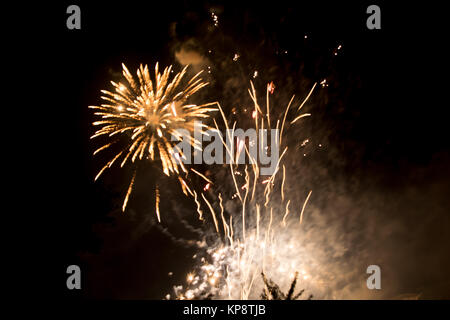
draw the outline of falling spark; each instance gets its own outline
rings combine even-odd
[[[136,169],[134,172],[130,183],[124,200],[122,208],[122,211],[125,211],[125,208],[127,204],[129,197],[130,194],[132,190],[134,183],[134,182],[136,175]]]
[[[311,114],[309,113],[305,113],[303,114],[302,114],[295,118],[291,123],[292,124],[296,122],[300,119],[306,117],[311,116]]]
[[[194,202],[196,203],[197,207],[197,212],[199,215],[199,220],[203,220],[203,211],[201,209],[201,204],[198,200],[198,197],[196,191],[194,191]]]
[[[301,109],[304,105],[309,99],[317,84],[318,83],[314,83],[313,87],[312,87],[307,96],[302,103],[298,108],[297,111],[300,111]]]
[[[309,139],[305,139],[301,144],[300,146],[302,147],[306,146],[306,145],[309,141]]]
[[[201,194],[208,207],[210,210],[214,223],[216,230],[217,233],[219,233],[218,223],[215,212],[212,206],[208,200],[206,198],[203,193]]]
[[[211,16],[212,16],[214,22],[214,26],[217,27],[218,27],[218,22],[219,24],[218,17],[214,12],[211,12]]]
[[[289,207],[290,201],[289,199],[286,205],[285,214],[283,217],[282,223],[284,227],[285,225],[286,227],[286,219],[289,213]]]
[[[191,171],[192,171],[197,174],[197,175],[201,177],[206,181],[209,183],[207,184],[213,184],[213,182],[204,175],[199,172],[196,170],[192,168],[191,167]]]
[[[309,191],[308,195],[303,205],[300,215],[300,225],[302,222],[303,218],[303,214],[307,203],[311,195],[312,191],[313,190]]]
[[[156,203],[155,201],[155,206],[157,218],[159,223],[161,222],[160,215],[159,205],[160,201],[159,189],[157,185],[156,187],[155,194]]]
[[[275,86],[273,82],[273,81],[269,83],[267,87],[267,91],[271,92],[270,93],[270,94],[274,94],[273,93],[275,89]]]
[[[342,45],[339,45],[334,52],[334,54],[336,57],[338,53],[342,47]]]

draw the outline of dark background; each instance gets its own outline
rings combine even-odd
[[[21,194],[33,204],[34,210],[25,209],[31,216],[34,243],[39,247],[20,254],[27,261],[37,259],[45,271],[40,289],[57,298],[106,298],[161,299],[174,283],[180,283],[189,267],[191,251],[173,243],[148,220],[143,192],[125,215],[118,210],[127,182],[126,174],[114,173],[103,181],[92,182],[101,161],[92,157],[93,146],[90,142],[92,115],[87,106],[99,103],[99,90],[106,87],[113,72],[119,72],[121,62],[126,62],[132,71],[142,62],[151,65],[157,60],[163,65],[174,64],[177,45],[190,38],[204,39],[203,46],[222,43],[204,27],[211,25],[210,8],[218,8],[220,34],[230,36],[241,51],[245,71],[274,62],[286,69],[283,74],[301,75],[313,82],[327,77],[330,84],[319,117],[329,130],[322,135],[339,153],[347,155],[345,163],[334,168],[333,175],[370,185],[376,181],[388,193],[402,194],[403,190],[413,188],[427,200],[419,206],[408,201],[395,203],[395,213],[406,224],[421,224],[415,217],[432,215],[434,222],[420,233],[410,236],[419,240],[421,253],[438,248],[432,269],[427,269],[421,255],[410,254],[408,264],[417,266],[404,277],[419,278],[411,290],[422,288],[424,283],[433,283],[427,298],[449,297],[449,255],[449,181],[448,102],[441,97],[446,94],[445,65],[440,59],[446,55],[443,46],[447,38],[442,25],[442,8],[439,4],[414,5],[409,2],[359,1],[237,2],[233,1],[123,2],[118,3],[78,1],[73,3],[65,1],[58,4],[39,7],[40,11],[29,12],[35,22],[26,52],[35,59],[22,59],[22,67],[31,67],[25,85],[40,88],[33,97],[33,107],[39,108],[35,121],[37,141],[30,143],[30,158],[34,158],[33,187],[24,183]],[[83,273],[83,291],[68,291],[65,286],[66,266],[79,263]],[[71,4],[79,4],[82,14],[82,30],[66,30],[66,7]],[[366,7],[374,3],[382,8],[382,30],[366,29]],[[342,54],[334,58],[333,51],[342,42]],[[229,42],[224,40],[219,51],[226,52]],[[261,60],[244,59],[251,52]],[[225,92],[215,83],[216,94]],[[274,52],[289,51],[285,57]],[[168,271],[174,271],[174,278],[167,277]],[[175,21],[175,36],[170,27]],[[304,33],[312,40],[304,42]],[[415,210],[413,223],[410,210]]]

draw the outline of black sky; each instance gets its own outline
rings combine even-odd
[[[38,186],[33,192],[39,204],[39,237],[50,240],[38,252],[46,251],[52,259],[46,260],[48,292],[54,297],[77,298],[104,298],[161,299],[173,284],[181,282],[190,264],[193,251],[174,244],[150,222],[153,213],[145,199],[145,186],[138,190],[133,208],[125,215],[118,211],[127,182],[127,173],[114,172],[102,181],[92,183],[101,162],[91,156],[94,147],[90,142],[92,114],[86,106],[99,103],[99,92],[120,69],[123,61],[135,68],[141,63],[168,65],[175,62],[174,50],[188,39],[195,38],[205,50],[211,43],[218,46],[217,52],[232,55],[236,48],[240,49],[245,72],[276,64],[278,73],[290,74],[294,82],[302,77],[311,82],[327,78],[330,84],[326,92],[318,97],[316,115],[309,129],[313,137],[325,141],[332,151],[314,157],[306,166],[328,167],[327,177],[348,190],[349,197],[356,198],[362,189],[370,190],[381,203],[380,228],[394,219],[405,229],[411,229],[410,239],[401,233],[398,240],[390,238],[384,243],[386,250],[399,250],[407,260],[405,272],[393,275],[398,280],[396,293],[422,291],[426,297],[449,297],[450,277],[443,270],[449,270],[450,186],[448,127],[448,103],[440,97],[446,93],[445,83],[437,75],[444,73],[444,64],[437,61],[445,54],[441,49],[446,38],[440,25],[442,8],[436,5],[419,7],[406,2],[395,5],[383,1],[269,2],[216,1],[140,2],[129,1],[120,3],[77,1],[82,11],[82,30],[67,30],[65,9],[73,2],[64,1],[56,5],[47,5],[43,25],[34,30],[37,35],[29,52],[36,57],[32,80],[46,87],[35,98],[43,113],[38,120],[43,143],[31,146],[39,159]],[[70,293],[65,287],[65,267],[78,263],[83,269],[83,291]],[[365,8],[374,2],[382,9],[382,30],[367,30]],[[211,25],[210,9],[218,11],[221,38],[216,39],[204,28]],[[306,86],[307,82],[298,87],[279,74],[280,91],[284,84],[290,93]],[[220,80],[211,89],[226,97]],[[324,178],[309,182],[319,187],[327,182]],[[344,47],[338,56],[333,56],[333,51],[340,43]],[[151,182],[156,178],[150,169],[145,173]],[[329,159],[336,154],[342,162]],[[392,263],[400,266],[393,253]],[[226,79],[227,75],[222,73],[217,79]],[[166,274],[170,271],[175,272],[172,278]]]

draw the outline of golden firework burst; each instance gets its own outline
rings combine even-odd
[[[202,81],[200,77],[201,71],[187,81],[183,81],[187,71],[188,65],[169,81],[173,66],[166,67],[162,74],[158,71],[158,63],[156,63],[154,79],[152,79],[147,65],[141,65],[137,71],[137,79],[135,79],[123,63],[123,76],[126,81],[118,83],[111,81],[115,91],[101,90],[101,99],[107,102],[98,106],[88,106],[96,110],[95,115],[102,118],[92,124],[100,127],[90,139],[101,136],[109,137],[105,143],[95,151],[93,155],[112,146],[121,138],[125,138],[128,144],[112,157],[100,170],[95,178],[96,181],[106,169],[111,167],[117,160],[121,159],[120,167],[124,166],[127,162],[145,159],[154,160],[159,156],[163,172],[168,176],[180,173],[179,167],[182,171],[187,172],[182,162],[176,160],[184,157],[182,151],[171,141],[171,137],[176,137],[181,140],[180,128],[192,132],[196,121],[209,117],[208,112],[217,110],[211,106],[215,103],[210,103],[198,105],[186,103],[190,97],[208,84]],[[122,208],[124,211],[133,186],[135,177],[134,172]],[[191,134],[188,138],[191,146],[197,149],[201,149],[200,143]],[[202,132],[206,125],[199,123]]]

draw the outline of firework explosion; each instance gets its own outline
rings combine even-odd
[[[102,119],[92,124],[101,127],[91,138],[107,135],[108,139],[105,144],[96,150],[94,155],[118,142],[113,138],[127,138],[127,145],[115,155],[97,174],[96,179],[117,160],[122,157],[120,166],[140,160],[154,160],[159,157],[164,174],[177,176],[184,193],[192,196],[196,206],[199,219],[204,220],[204,210],[210,213],[215,229],[214,243],[201,243],[201,250],[193,257],[199,260],[199,266],[186,277],[187,285],[175,287],[175,299],[217,298],[222,299],[258,299],[266,288],[267,280],[260,276],[263,272],[272,278],[290,281],[299,275],[301,280],[308,280],[316,286],[307,285],[306,289],[315,289],[323,283],[325,277],[315,278],[310,274],[315,262],[311,258],[305,247],[298,246],[306,240],[296,237],[311,191],[294,215],[290,200],[285,196],[286,168],[283,163],[288,147],[284,147],[278,160],[275,170],[271,176],[261,176],[260,164],[251,155],[244,141],[237,141],[235,158],[225,142],[215,118],[215,130],[203,124],[202,129],[217,131],[231,160],[229,166],[232,190],[230,199],[223,199],[222,193],[215,193],[210,186],[214,183],[200,172],[192,168],[188,171],[183,163],[175,160],[185,156],[171,141],[169,137],[174,136],[181,140],[178,130],[183,128],[193,133],[195,120],[209,117],[208,112],[218,110],[211,107],[214,103],[198,105],[185,103],[189,97],[208,84],[199,79],[200,72],[191,78],[182,90],[180,84],[186,72],[187,66],[169,82],[169,78],[172,68],[168,66],[161,75],[156,64],[154,81],[150,77],[148,67],[141,65],[137,72],[138,82],[123,64],[124,83],[111,82],[115,89],[114,93],[102,89],[102,99],[109,103],[98,106],[91,106]],[[317,85],[315,84],[299,106],[291,109],[294,95],[282,115],[276,118],[275,127],[280,133],[273,150],[280,150],[283,145],[283,132],[287,123],[292,125],[310,113],[298,114]],[[274,90],[274,83],[267,84],[265,112],[259,105],[255,89],[251,81],[250,96],[253,102],[254,110],[251,114],[253,125],[257,130],[272,127],[269,96]],[[183,172],[186,176],[191,171],[206,180],[207,184],[201,188],[190,187],[179,173]],[[229,140],[234,141],[235,121],[230,132],[229,121],[221,106],[217,103]],[[125,210],[136,176],[135,169],[121,210]],[[238,164],[239,153],[246,153],[251,164]],[[190,146],[202,151],[202,143],[189,136]],[[157,217],[160,222],[159,202],[160,194],[158,186],[155,191]],[[296,113],[288,121],[288,115],[292,110]],[[288,283],[278,282],[282,286],[287,287]]]
[[[103,172],[121,158],[120,168],[128,162],[135,163],[136,160],[154,160],[159,157],[164,175],[177,175],[184,191],[187,187],[185,182],[179,175],[181,171],[188,173],[182,162],[175,159],[185,157],[182,151],[171,142],[171,137],[182,138],[178,130],[182,129],[193,132],[195,120],[210,117],[207,113],[216,109],[211,107],[214,103],[200,104],[186,104],[190,97],[208,84],[199,79],[201,72],[192,77],[183,87],[182,84],[188,65],[169,82],[172,71],[172,66],[165,68],[162,74],[158,71],[158,63],[156,63],[154,80],[151,79],[148,66],[140,66],[137,71],[138,81],[133,77],[124,64],[122,64],[124,77],[127,82],[121,83],[110,82],[115,88],[114,92],[103,90],[101,98],[108,103],[88,107],[96,110],[95,115],[100,116],[101,120],[93,122],[93,126],[101,126],[91,138],[107,135],[108,137],[104,144],[93,153],[95,154],[114,145],[122,138],[126,139],[127,145],[110,159],[97,174],[95,181],[99,178]],[[134,171],[121,209],[124,211],[133,188],[136,172]],[[194,137],[189,137],[189,142],[193,148],[199,149],[199,143]],[[159,190],[156,188],[156,211],[159,220]],[[207,128],[206,124],[199,125]]]
[[[251,165],[239,165],[236,160],[230,163],[231,180],[230,185],[234,185],[231,198],[225,205],[221,193],[215,194],[211,191],[208,196],[215,200],[209,202],[202,192],[202,197],[213,218],[216,232],[216,242],[207,245],[203,256],[197,254],[192,257],[198,260],[198,267],[186,276],[186,285],[174,287],[175,299],[203,299],[207,298],[228,299],[258,299],[267,287],[267,279],[261,277],[261,273],[268,274],[284,287],[289,287],[288,283],[299,275],[301,280],[308,281],[307,290],[317,291],[325,283],[326,275],[313,276],[312,270],[317,267],[308,246],[302,246],[306,241],[299,230],[302,223],[304,211],[312,192],[308,193],[302,205],[292,213],[291,201],[285,196],[286,168],[283,163],[288,147],[284,148],[275,170],[271,176],[260,176],[260,163],[252,158],[246,145],[238,143],[241,147],[250,159]],[[271,127],[270,117],[269,94],[273,92],[273,84],[267,85],[266,98],[266,112],[263,113],[257,101],[255,88],[251,82],[250,95],[254,105],[252,116],[256,128]],[[283,131],[294,97],[292,97],[284,112],[276,122],[277,129],[281,126],[279,140],[274,148],[282,145]],[[315,85],[297,109],[291,124],[310,114],[306,113],[298,114],[314,90]],[[227,129],[229,128],[227,119],[219,104],[223,121]],[[202,216],[202,204],[196,200],[198,213]],[[218,228],[221,222],[222,228]],[[168,294],[166,298],[172,298]]]

